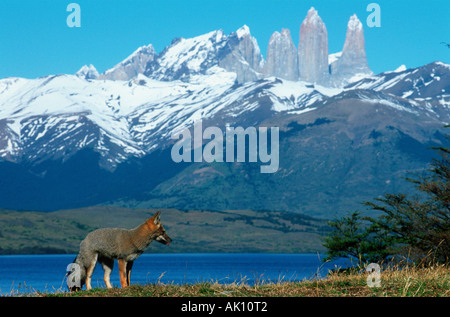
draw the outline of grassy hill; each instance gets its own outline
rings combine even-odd
[[[161,219],[173,242],[169,247],[155,242],[149,247],[148,252],[273,252],[283,253],[304,252],[322,252],[321,238],[329,229],[325,221],[298,214],[285,212],[240,210],[221,211],[162,209],[157,209],[162,211]],[[77,253],[81,242],[87,233],[97,228],[110,227],[133,228],[152,216],[156,209],[132,209],[117,207],[100,206],[86,208],[46,212],[0,210],[0,254]]]

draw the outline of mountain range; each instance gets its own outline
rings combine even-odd
[[[356,15],[350,16],[342,52],[329,54],[326,26],[315,9],[311,7],[300,27],[298,50],[288,29],[274,32],[270,39],[265,60],[248,27],[244,26],[228,35],[219,30],[188,39],[178,38],[158,54],[151,44],[140,48],[120,63],[100,74],[92,65],[84,66],[75,74],[51,75],[34,79],[12,77],[0,79],[0,207],[13,209],[52,210],[106,204],[130,207],[226,210],[238,209],[291,211],[321,217],[339,215],[359,207],[361,202],[388,192],[412,189],[403,178],[409,171],[422,172],[434,154],[429,147],[446,142],[444,125],[450,123],[450,66],[438,61],[413,69],[401,68],[376,75],[370,70],[365,51],[363,27]],[[173,132],[192,127],[200,118],[206,126],[226,127],[275,126],[280,128],[280,169],[274,174],[260,174],[259,163],[174,163],[170,156]]]
[[[304,81],[318,84],[329,87],[343,87],[347,83],[368,75],[372,74],[367,61],[365,50],[365,43],[362,24],[356,15],[351,16],[348,23],[346,37],[342,52],[334,55],[333,62],[329,62],[327,28],[315,9],[311,7],[300,27],[298,50],[295,45],[288,29],[282,29],[280,34],[277,30],[271,36],[267,50],[267,60],[263,58],[256,39],[251,35],[250,30],[246,25],[226,36],[222,30],[215,31],[190,39],[178,38],[174,39],[171,44],[158,54],[151,44],[141,47],[123,61],[99,75],[94,66],[85,64],[76,75],[86,79],[129,80],[135,78],[139,74],[143,74],[147,77],[161,81],[170,81],[179,80],[185,82],[191,82],[197,75],[210,75],[218,71],[227,71],[235,74],[235,82],[239,84],[273,76],[292,81]]]

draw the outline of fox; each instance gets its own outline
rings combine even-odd
[[[161,211],[157,211],[153,216],[140,225],[133,229],[111,228],[104,228],[95,230],[87,234],[85,238],[80,244],[80,250],[73,262],[68,268],[74,264],[76,269],[72,273],[68,272],[67,283],[70,291],[79,291],[85,284],[87,290],[91,290],[91,278],[97,262],[101,264],[104,271],[104,282],[107,288],[112,288],[110,280],[110,275],[114,265],[114,260],[117,260],[119,267],[119,274],[121,287],[125,288],[129,286],[132,267],[134,262],[145,250],[150,244],[154,240],[163,244],[168,245],[173,241],[167,234],[161,222],[160,217]],[[75,274],[74,279],[70,277]]]

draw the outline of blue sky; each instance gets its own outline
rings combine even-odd
[[[290,29],[294,43],[298,46],[300,25],[311,5],[316,8],[327,27],[330,53],[339,52],[343,47],[348,19],[355,12],[363,24],[369,65],[375,73],[392,70],[403,64],[409,67],[417,67],[437,60],[450,63],[450,49],[439,42],[450,42],[450,0],[417,1],[389,0],[340,0],[305,1],[297,0],[97,0],[0,0],[0,78],[12,76],[31,78],[53,74],[74,73],[85,64],[92,64],[101,72],[113,66],[125,58],[140,46],[150,44],[159,52],[176,37],[193,37],[221,28],[227,35],[245,24],[249,26],[252,34],[257,40],[264,56],[271,33],[286,28]],[[72,2],[78,3],[81,8],[81,28],[69,28],[66,23],[67,15],[66,6]],[[368,28],[366,18],[371,13],[366,11],[367,5],[373,2],[379,3],[381,10],[381,28]]]

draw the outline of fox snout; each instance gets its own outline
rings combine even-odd
[[[172,240],[165,232],[162,234],[157,236],[155,240],[163,244],[168,245],[169,245]]]
[[[77,292],[81,290],[81,287],[73,286],[72,287],[68,287],[71,293],[72,292]]]

